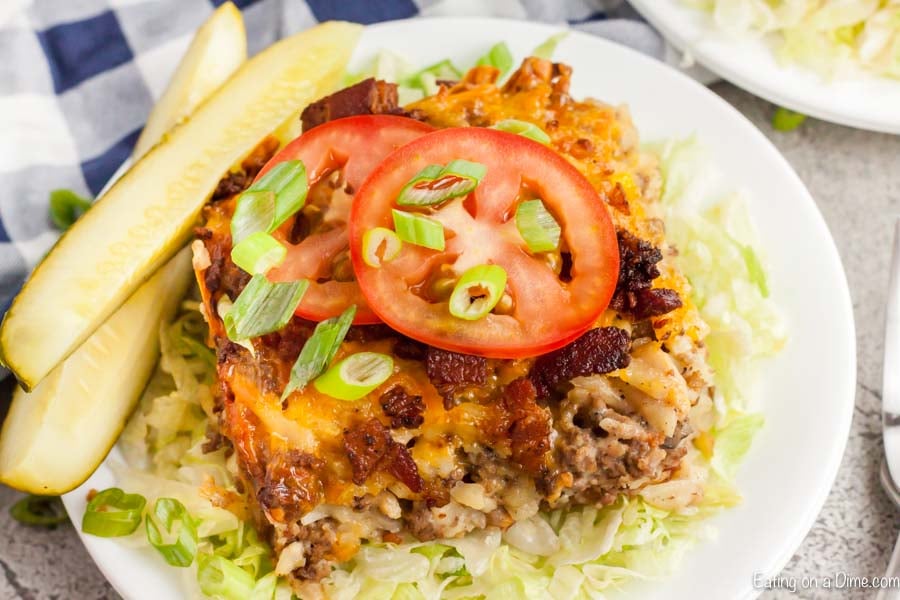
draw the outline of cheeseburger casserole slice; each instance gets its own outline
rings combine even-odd
[[[676,270],[657,206],[661,183],[655,159],[642,153],[627,110],[569,96],[570,67],[531,57],[501,86],[497,69],[477,66],[457,82],[442,82],[437,94],[400,108],[394,85],[369,79],[319,101],[303,111],[303,135],[280,151],[275,140],[262,144],[239,170],[224,178],[204,211],[205,224],[196,230],[194,265],[217,359],[217,380],[208,447],[231,447],[254,521],[277,553],[277,573],[289,576],[301,598],[316,597],[334,566],[352,559],[363,543],[456,538],[486,528],[505,530],[548,509],[612,504],[620,495],[651,494],[658,483],[679,481],[678,492],[657,499],[675,508],[701,499],[702,483],[682,465],[703,425],[691,421],[692,407],[709,404],[711,375],[703,342],[707,328],[690,301],[687,279]],[[287,315],[265,325],[247,316],[247,298],[265,296]],[[292,213],[279,206],[284,190],[302,177],[309,191]],[[264,232],[247,233],[248,214],[259,216],[271,205]],[[274,251],[244,254],[250,237]]]

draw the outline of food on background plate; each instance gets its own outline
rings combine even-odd
[[[851,2],[824,2],[820,0],[681,0],[684,4],[708,11],[716,27],[729,35],[740,36],[766,36],[771,43],[778,59],[785,63],[802,65],[829,79],[850,76],[863,71],[879,76],[900,78],[900,3],[896,0],[862,0]]]
[[[151,545],[170,566],[196,568],[199,592],[215,598],[343,598],[473,598],[504,592],[512,597],[592,597],[631,578],[663,574],[697,536],[699,521],[739,499],[730,478],[762,419],[747,411],[752,361],[777,350],[783,339],[748,218],[737,197],[725,196],[708,206],[709,163],[691,140],[642,150],[626,108],[569,95],[570,67],[533,56],[506,78],[514,63],[506,44],[497,44],[464,76],[449,60],[409,73],[398,59],[382,52],[374,65],[392,65],[394,83],[358,76],[356,84],[313,103],[250,150],[218,183],[204,206],[191,248],[199,292],[185,300],[178,318],[160,329],[160,363],[120,441],[126,464],[111,463],[119,487],[91,493],[81,530],[102,537],[131,536]],[[282,147],[291,123],[302,123],[303,135]],[[560,38],[556,35],[534,52],[547,56]],[[24,482],[36,462],[20,461]],[[76,366],[84,347],[58,369]],[[35,425],[38,441],[52,429]]]

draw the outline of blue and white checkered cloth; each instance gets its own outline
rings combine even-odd
[[[130,153],[149,112],[198,27],[223,0],[0,0],[0,171],[4,187],[0,195],[0,315],[4,312],[27,275],[60,235],[48,218],[48,192],[56,188],[68,188],[84,195],[95,196]],[[662,59],[666,50],[662,39],[622,0],[235,0],[245,17],[251,55],[277,39],[325,20],[338,19],[367,23],[417,16],[458,15],[498,16],[556,23],[564,23],[629,45]]]

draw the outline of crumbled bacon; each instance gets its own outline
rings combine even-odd
[[[302,128],[304,132],[329,121],[350,116],[370,114],[402,114],[398,101],[397,85],[369,78],[310,104],[303,111],[301,115]]]
[[[660,274],[656,264],[662,260],[662,253],[658,248],[626,231],[621,230],[617,232],[620,257],[620,270],[616,289],[609,308],[629,315],[638,320],[661,315],[683,305],[676,291],[668,289],[651,289],[653,280]]]
[[[653,280],[660,274],[656,264],[662,260],[662,254],[660,250],[648,242],[624,230],[618,230],[617,236],[620,258],[620,267],[616,291],[616,298],[625,293],[650,288]]]
[[[672,311],[682,306],[682,302],[678,295],[674,290],[668,289],[655,289],[639,290],[633,294],[634,302],[630,309],[630,313],[636,320],[641,320],[662,315]]]
[[[370,475],[381,467],[406,485],[414,492],[421,491],[423,483],[416,466],[406,447],[393,439],[389,432],[379,420],[375,417],[344,432],[344,448],[351,465],[353,482],[357,485],[363,485]]]
[[[267,465],[262,484],[257,492],[257,498],[260,504],[275,521],[290,522],[298,519],[320,502],[324,493],[323,484],[315,472],[323,467],[323,461],[310,454],[296,450],[290,450],[275,454]]]
[[[556,388],[558,384],[580,376],[603,374],[625,367],[629,364],[630,335],[625,331],[615,327],[603,327],[590,330],[581,337],[562,348],[542,356],[537,359],[531,372],[530,378],[536,389],[538,396],[542,398],[549,396]]]
[[[443,398],[446,408],[451,408],[456,402],[457,393],[462,389],[472,385],[480,385],[485,383],[487,378],[487,360],[483,357],[457,353],[428,346],[425,358],[426,372],[430,380]]]
[[[501,421],[505,436],[509,439],[512,459],[530,473],[536,474],[544,467],[546,454],[550,448],[550,418],[547,410],[539,406],[536,401],[537,391],[532,381],[527,378],[520,378],[510,383],[504,390],[501,401],[504,417]]]
[[[425,406],[422,396],[409,394],[402,386],[397,385],[384,392],[380,398],[380,403],[385,415],[391,418],[391,428],[397,429],[402,428],[418,428],[424,421],[424,414]]]

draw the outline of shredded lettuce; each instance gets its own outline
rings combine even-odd
[[[278,582],[273,570],[271,549],[260,539],[253,525],[211,501],[212,496],[240,498],[223,449],[208,453],[203,450],[213,400],[210,386],[214,381],[215,357],[204,342],[208,332],[196,301],[185,301],[181,315],[173,322],[162,326],[160,332],[161,354],[160,364],[120,439],[119,446],[127,463],[112,465],[119,485],[148,498],[150,506],[158,497],[172,497],[183,503],[196,523],[199,539],[197,559],[187,571],[186,584],[193,594],[228,600],[232,598],[251,598],[255,600],[273,600]],[[137,545],[147,545],[146,537],[138,532],[128,542]]]
[[[777,57],[784,62],[803,64],[827,78],[844,76],[861,69],[882,76],[900,78],[900,0],[683,0],[685,3],[710,12],[715,25],[730,35],[751,35],[768,36],[773,40]]]

